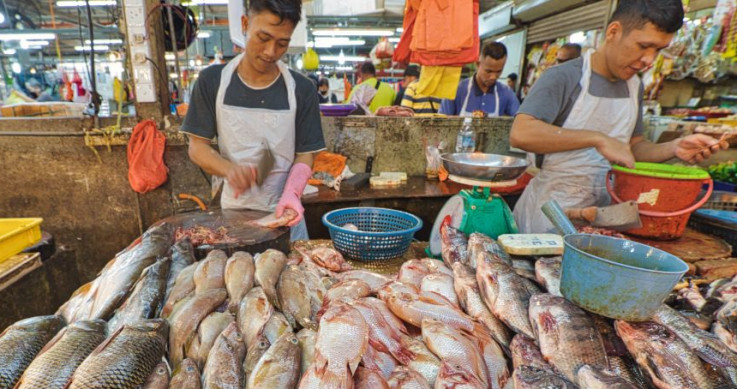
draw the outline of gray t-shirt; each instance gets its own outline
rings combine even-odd
[[[209,139],[213,139],[217,134],[217,125],[215,105],[222,72],[225,65],[213,65],[202,70],[194,87],[190,101],[188,111],[181,127],[182,132]],[[317,91],[315,85],[306,77],[290,69],[291,76],[295,79],[297,107],[295,123],[296,128],[295,141],[295,152],[300,153],[306,153],[319,151],[326,148],[321,123]],[[279,76],[273,84],[263,89],[254,89],[247,86],[240,78],[235,71],[225,91],[224,104],[241,107],[277,110],[289,110],[288,93],[284,76]]]
[[[579,58],[548,69],[534,85],[518,110],[518,114],[522,113],[530,115],[545,122],[561,127],[566,120],[574,104],[581,92],[580,80],[583,72],[583,59]],[[630,98],[627,82],[623,80],[611,81],[596,73],[592,72],[589,88],[589,93],[594,96],[608,98]],[[643,92],[641,84],[638,100],[638,116],[633,135],[638,136],[643,134],[642,101]]]

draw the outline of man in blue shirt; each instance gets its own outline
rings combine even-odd
[[[439,113],[449,115],[465,116],[470,117],[474,111],[484,111],[488,117],[512,116],[516,114],[520,104],[514,92],[506,85],[498,81],[504,68],[507,58],[507,48],[500,42],[490,42],[483,46],[478,65],[478,69],[471,78],[462,80],[459,84],[455,100],[443,100]]]

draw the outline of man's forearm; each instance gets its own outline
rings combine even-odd
[[[632,152],[636,160],[642,162],[662,162],[671,159],[675,157],[675,145],[674,141],[656,144],[638,137],[633,139],[631,143]]]
[[[532,153],[545,154],[575,150],[599,146],[602,139],[602,134],[595,131],[583,130],[570,130],[546,123],[529,115],[523,114],[518,114],[515,119],[510,134],[510,145]]]
[[[298,153],[300,154],[296,154],[295,159],[293,163],[293,165],[295,165],[299,163],[303,163],[307,165],[308,167],[312,168],[314,160],[314,157],[315,153]]]
[[[190,137],[190,142],[188,152],[191,160],[209,174],[210,174],[222,177],[226,177],[231,166],[231,162],[222,157],[219,153],[210,146],[210,141],[205,139],[200,138]]]

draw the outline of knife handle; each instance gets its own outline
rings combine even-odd
[[[373,156],[369,156],[368,158],[367,156],[365,172],[368,173],[372,173],[373,164],[374,158]]]
[[[565,210],[565,213],[568,218],[572,220],[584,220],[592,224],[595,221],[597,213],[597,207],[588,207],[586,208],[569,208]]]

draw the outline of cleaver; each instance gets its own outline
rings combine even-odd
[[[256,165],[257,175],[256,182],[258,186],[261,186],[270,173],[274,167],[276,161],[274,156],[266,140],[265,139],[262,143],[264,150],[261,158]]]
[[[591,226],[604,228],[621,231],[642,227],[637,203],[634,200],[613,205],[601,207],[573,208],[566,209],[565,212],[569,219],[574,220],[582,220],[588,222]]]

